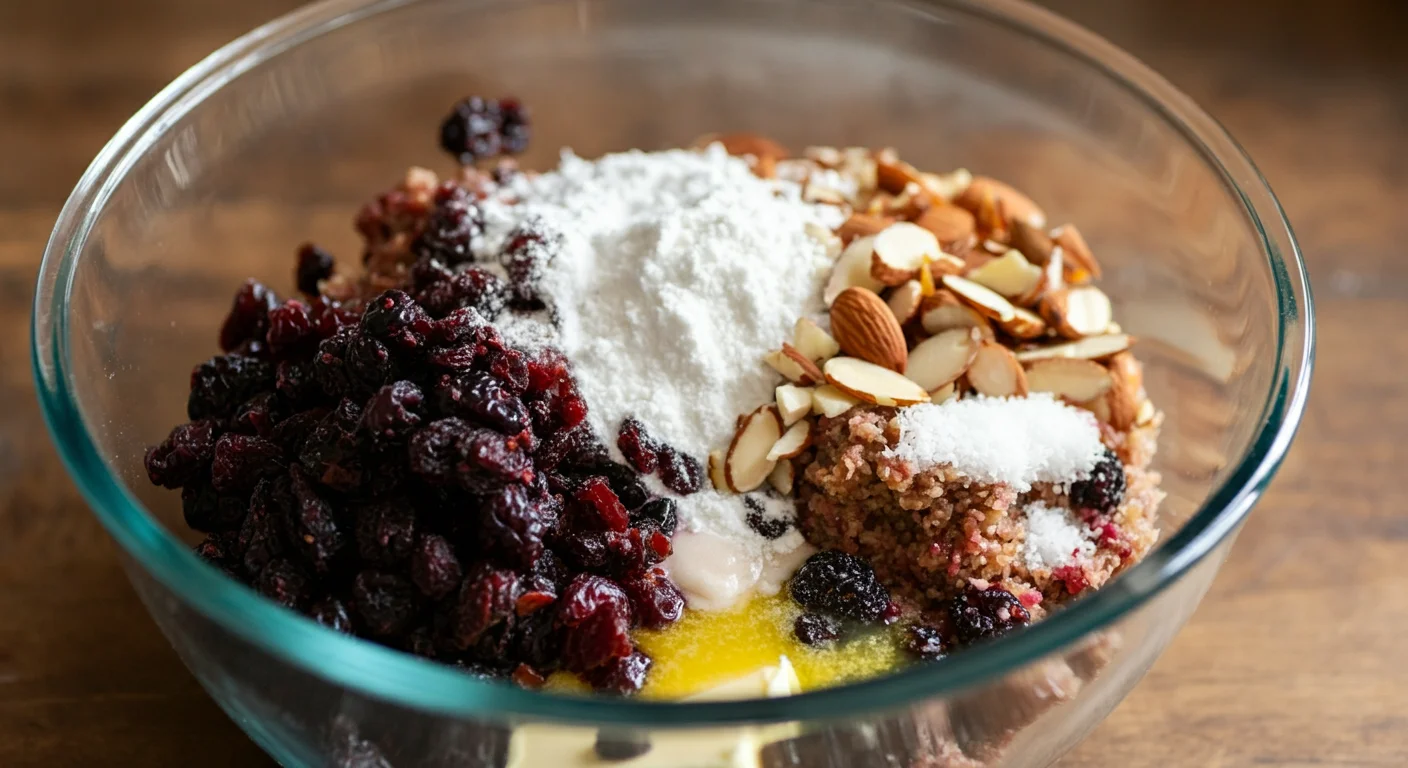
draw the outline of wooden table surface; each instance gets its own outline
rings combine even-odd
[[[1063,765],[1102,768],[1271,765],[1404,766],[1408,758],[1408,568],[1408,517],[1392,497],[1408,457],[1408,383],[1403,375],[1408,346],[1408,93],[1400,73],[1408,72],[1408,4],[1397,0],[1322,2],[1306,0],[1048,0],[1051,5],[1135,52],[1204,105],[1239,137],[1278,192],[1301,239],[1315,286],[1320,326],[1316,389],[1298,442],[1197,615],[1131,696]],[[28,312],[37,260],[59,206],[85,165],[121,122],[170,78],[233,36],[297,4],[292,0],[247,0],[243,2],[53,0],[49,2],[0,2],[0,494],[0,765],[267,765],[269,761],[204,695],[141,609],[118,566],[114,547],[88,513],[55,456],[34,404],[27,355]]]

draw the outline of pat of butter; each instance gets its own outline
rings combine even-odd
[[[701,730],[665,731],[651,734],[650,750],[639,756],[625,760],[602,760],[595,751],[597,729],[546,725],[532,725],[515,729],[511,740],[506,768],[574,768],[586,766],[615,766],[619,768],[759,768],[759,750],[766,744],[798,734],[797,726],[789,724],[765,727],[750,726]],[[781,656],[776,666],[769,666],[690,697],[686,701],[726,701],[750,698],[790,696],[800,692],[800,683],[788,657]]]

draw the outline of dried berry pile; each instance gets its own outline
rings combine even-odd
[[[471,263],[470,242],[483,225],[473,193],[450,181],[436,188],[428,209],[413,221],[401,221],[393,207],[363,212],[358,221],[370,254],[390,232],[410,239],[414,260],[403,288],[341,303],[317,292],[333,275],[333,261],[324,251],[307,245],[298,254],[295,277],[304,297],[283,299],[251,280],[238,291],[219,338],[223,352],[192,371],[187,423],[176,427],[144,460],[152,483],[181,491],[186,523],[209,536],[195,548],[199,555],[264,595],[331,628],[481,673],[536,686],[558,668],[575,673],[599,689],[627,693],[640,689],[652,662],[632,644],[633,627],[661,628],[680,618],[685,601],[658,565],[670,553],[676,518],[673,499],[651,497],[636,468],[613,463],[586,423],[587,409],[564,358],[550,351],[531,355],[507,345],[490,321],[508,307],[531,301],[531,264],[510,270],[508,282]],[[523,149],[527,118],[517,106],[468,101],[443,134],[458,154],[475,157]],[[668,448],[650,443],[669,486],[697,490],[698,470],[679,465]]]

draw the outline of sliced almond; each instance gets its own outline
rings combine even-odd
[[[785,426],[789,427],[810,412],[812,408],[812,389],[807,387],[801,387],[791,384],[785,384],[777,387],[775,393],[778,410]]]
[[[713,487],[718,491],[726,493],[730,491],[727,484],[724,469],[724,452],[719,450],[709,452],[707,465],[709,476]]]
[[[833,169],[839,167],[845,159],[841,150],[835,147],[827,146],[810,146],[805,148],[802,153],[804,157],[813,161],[824,167]]]
[[[907,360],[907,347],[902,329],[884,301],[873,291],[858,287],[850,287],[837,296],[831,307],[831,319],[832,333],[844,353],[897,372],[904,372]]]
[[[1009,248],[1000,256],[990,261],[966,275],[968,279],[987,287],[1009,299],[1028,294],[1036,287],[1043,276],[1042,268],[1032,264],[1015,248]]]
[[[894,286],[914,278],[918,270],[929,260],[936,258],[941,252],[937,238],[929,231],[909,222],[896,222],[877,234],[874,238],[870,274],[884,285]]]
[[[1142,427],[1153,423],[1157,416],[1157,411],[1150,400],[1146,399],[1140,404],[1136,414],[1136,426]]]
[[[963,258],[947,253],[942,253],[929,261],[928,270],[932,278],[940,280],[947,275],[961,275],[968,267],[967,263]]]
[[[1083,408],[1089,410],[1096,418],[1100,422],[1113,425],[1112,418],[1112,410],[1110,401],[1113,394],[1113,390],[1104,395],[1087,402],[1078,404]]]
[[[1053,231],[1051,236],[1056,244],[1061,246],[1066,254],[1066,267],[1070,282],[1078,284],[1101,279],[1102,271],[1091,250],[1083,237],[1073,224],[1066,224]]]
[[[789,345],[784,344],[783,349],[776,350],[765,355],[764,360],[767,364],[790,381],[806,386],[817,384],[824,380],[815,364]]]
[[[1065,285],[1063,271],[1064,258],[1062,249],[1058,247],[1053,249],[1046,263],[1042,268],[1042,277],[1027,294],[1013,298],[1014,303],[1020,306],[1031,308],[1038,306],[1041,298],[1047,294],[1054,293],[1063,289]]]
[[[756,133],[741,132],[713,136],[710,143],[717,142],[723,145],[726,152],[731,155],[740,156],[751,155],[759,158],[770,157],[775,161],[787,157],[789,153],[787,149],[776,141]]]
[[[829,417],[839,416],[860,403],[860,401],[833,386],[828,384],[817,387],[813,392],[813,414]]]
[[[970,385],[981,394],[994,397],[1023,396],[1028,393],[1028,383],[1021,365],[1006,347],[994,341],[983,341],[966,373],[966,377]]]
[[[1045,359],[1062,358],[1098,360],[1126,350],[1132,345],[1134,338],[1125,334],[1105,334],[1092,336],[1078,340],[1017,351],[1016,356],[1023,364]]]
[[[872,256],[875,236],[858,237],[848,245],[834,266],[823,296],[825,302],[830,305],[841,292],[850,287],[857,286],[879,292],[885,285],[871,275]]]
[[[778,461],[768,478],[768,482],[775,490],[784,495],[791,495],[795,482],[795,469],[792,461],[788,460]]]
[[[793,345],[797,350],[809,359],[818,363],[839,353],[841,348],[834,338],[809,318],[800,318],[794,326]]]
[[[969,305],[985,316],[1000,322],[1009,322],[1015,313],[1013,305],[1004,297],[985,286],[959,276],[949,275],[943,278],[944,286]]]
[[[1045,265],[1049,260],[1055,245],[1051,237],[1039,228],[1020,220],[1011,223],[1010,240],[1010,245],[1020,251],[1029,262],[1038,265]]]
[[[849,243],[856,238],[876,235],[897,220],[893,217],[876,215],[865,213],[852,213],[850,217],[837,229],[836,233],[845,243]]]
[[[966,169],[957,169],[946,174],[921,173],[919,181],[926,191],[936,198],[948,201],[952,201],[966,190],[973,181],[973,175]]]
[[[1046,216],[1043,210],[1024,194],[1007,184],[985,176],[975,176],[970,184],[954,199],[954,203],[977,215],[984,200],[988,199],[1000,205],[1005,219],[1009,221],[1019,220],[1039,228],[1046,225]]]
[[[1042,297],[1039,307],[1040,312],[1050,325],[1066,338],[1077,339],[1087,336],[1107,333],[1112,321],[1113,311],[1109,298],[1095,286],[1079,286],[1049,293]]]
[[[952,292],[942,288],[924,299],[921,304],[921,324],[926,333],[935,334],[953,328],[977,328],[985,331],[984,337],[991,337],[992,333],[989,322],[983,315],[961,300]]]
[[[819,175],[811,175],[803,185],[802,198],[804,202],[840,206],[848,205],[851,201],[846,192],[830,184],[828,179]]]
[[[1000,324],[1001,328],[1012,337],[1023,340],[1039,338],[1046,332],[1047,326],[1043,319],[1035,313],[1021,307],[1015,307],[1012,320]]]
[[[956,398],[955,397],[957,389],[954,381],[936,390],[931,394],[931,401],[935,404],[942,404]]]
[[[844,249],[844,244],[841,238],[824,226],[815,222],[808,222],[804,225],[808,235],[825,246],[827,257],[833,261],[841,255]]]
[[[1128,352],[1122,352],[1113,356],[1106,364],[1114,384],[1105,396],[1108,406],[1109,414],[1108,423],[1117,430],[1126,431],[1132,428],[1137,421],[1143,386],[1142,368],[1133,355]]]
[[[828,382],[842,391],[865,402],[886,406],[902,406],[929,401],[928,392],[914,382],[893,370],[853,357],[840,356],[827,361],[823,369]]]
[[[923,296],[923,288],[919,280],[911,280],[892,290],[886,301],[887,305],[899,324],[903,325],[917,315]],[[928,274],[925,270],[920,274]]]
[[[955,243],[964,242],[976,232],[976,222],[972,214],[965,209],[954,205],[932,205],[915,219],[914,223],[932,233],[943,247],[948,247]]]
[[[967,371],[978,351],[981,341],[974,328],[951,328],[925,340],[911,350],[906,376],[925,390],[934,392],[955,381]]]
[[[808,386],[821,383],[824,379],[821,370],[813,361],[790,344],[784,343],[780,351],[787,358],[797,365],[802,372],[802,376],[795,380],[801,384]]]
[[[1050,392],[1077,403],[1088,402],[1105,394],[1114,383],[1108,370],[1098,363],[1089,360],[1068,358],[1052,358],[1032,363],[1026,370],[1028,385],[1031,391]]]
[[[843,157],[838,169],[840,173],[856,182],[859,193],[868,194],[874,191],[878,185],[878,176],[877,161],[868,148],[862,147],[847,147],[842,152]]]
[[[747,416],[731,442],[724,461],[725,479],[728,487],[735,492],[747,492],[755,489],[761,485],[775,466],[775,462],[767,457],[773,446],[782,435],[782,422],[774,406],[770,404],[759,408]]]
[[[812,439],[812,423],[804,420],[795,423],[776,441],[767,455],[768,461],[776,461],[782,459],[790,459],[798,455],[811,445]]]
[[[809,177],[821,167],[816,162],[808,158],[778,159],[775,164],[775,174],[776,178],[798,184],[805,184]]]

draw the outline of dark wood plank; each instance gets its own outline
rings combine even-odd
[[[1391,495],[1408,453],[1399,436],[1408,433],[1407,385],[1399,371],[1408,346],[1408,264],[1399,255],[1408,231],[1408,101],[1399,73],[1408,70],[1408,5],[1392,2],[1153,0],[1119,3],[1096,0],[1050,0],[1046,2],[1141,56],[1205,106],[1242,140],[1281,196],[1304,246],[1317,290],[1321,345],[1315,395],[1299,441],[1198,614],[1136,691],[1063,765],[1133,768],[1173,765],[1396,766],[1408,764],[1408,670],[1399,662],[1408,623],[1407,527]],[[31,403],[25,326],[34,267],[58,206],[93,154],[125,118],[179,71],[234,36],[296,5],[292,0],[194,4],[185,0],[135,0],[123,2],[0,3],[0,145],[9,149],[0,165],[0,400],[0,466],[0,625],[0,765],[263,765],[268,761],[202,693],[139,607],[117,564],[116,553],[67,480]]]

